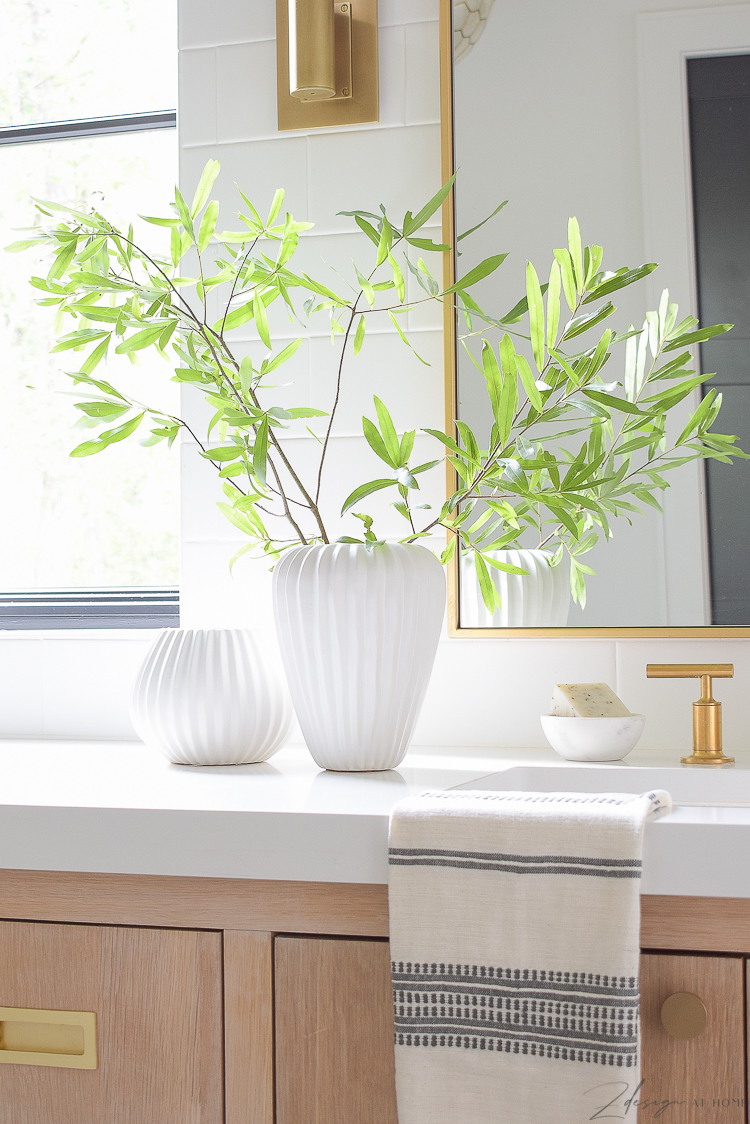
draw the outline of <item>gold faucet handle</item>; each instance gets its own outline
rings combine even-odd
[[[701,696],[693,705],[693,752],[690,757],[680,758],[684,764],[725,764],[733,762],[735,758],[725,757],[722,748],[721,703],[714,699],[712,693],[712,679],[717,678],[732,678],[734,674],[734,664],[647,664],[645,675],[649,678],[697,678],[701,680]]]
[[[732,678],[734,674],[734,664],[647,664],[646,669],[646,677],[651,678],[702,678],[706,675],[710,678]]]

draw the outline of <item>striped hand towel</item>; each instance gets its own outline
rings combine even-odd
[[[452,790],[401,801],[391,818],[389,870],[390,930],[394,999],[398,1111],[400,1124],[580,1124],[591,1119],[611,1097],[620,1096],[619,1114],[638,1086],[638,1028],[639,886],[644,825],[648,815],[672,806],[669,794],[659,791],[641,795],[464,791]]]

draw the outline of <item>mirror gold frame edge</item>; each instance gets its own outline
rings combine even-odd
[[[737,638],[750,637],[750,626],[712,626],[515,628],[461,628],[459,622],[459,590],[458,551],[447,566],[448,606],[448,633],[453,638],[479,639],[502,638],[557,639],[609,637],[614,638]],[[455,172],[453,125],[452,0],[440,0],[440,90],[442,183],[446,182]],[[457,389],[455,304],[452,296],[443,307],[445,413],[445,432],[456,436]],[[455,237],[454,212],[454,193],[452,190],[442,207],[442,242],[453,246]],[[449,287],[455,280],[454,257],[453,252],[444,254],[443,269],[444,286]],[[456,491],[456,475],[451,465],[446,464],[447,496]]]

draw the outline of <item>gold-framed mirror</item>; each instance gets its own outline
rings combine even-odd
[[[568,219],[576,215],[584,242],[594,248],[580,271],[592,270],[587,297],[619,269],[658,261],[660,269],[610,293],[594,294],[595,308],[611,299],[618,309],[567,352],[577,378],[580,354],[592,356],[608,324],[615,332],[604,375],[596,371],[586,390],[595,412],[573,411],[570,438],[540,426],[516,455],[528,487],[555,490],[547,469],[538,467],[551,447],[557,471],[568,468],[595,426],[602,430],[605,454],[613,453],[602,404],[614,394],[627,402],[619,420],[651,409],[647,399],[666,385],[660,373],[683,348],[690,356],[679,379],[686,384],[689,369],[718,372],[671,408],[667,403],[657,454],[681,459],[677,440],[712,388],[723,398],[719,418],[706,431],[738,437],[737,447],[750,451],[750,269],[750,196],[745,175],[750,167],[750,4],[663,11],[663,1],[628,0],[605,9],[593,0],[530,0],[526,5],[502,5],[491,0],[441,0],[442,181],[456,174],[454,190],[443,208],[443,241],[460,250],[444,256],[447,287],[492,254],[508,253],[507,260],[471,291],[492,322],[475,314],[468,324],[461,300],[444,310],[446,431],[465,446],[455,420],[468,424],[481,448],[492,449],[493,415],[480,341],[489,341],[503,379],[500,339],[507,334],[546,394],[563,365],[557,337],[549,344],[546,284],[551,265],[568,246]],[[599,525],[591,518],[578,536],[548,534],[561,508],[544,508],[545,520],[521,517],[524,532],[489,554],[526,572],[522,576],[484,566],[498,592],[492,613],[482,595],[471,551],[454,554],[449,567],[449,631],[455,637],[750,637],[750,462],[699,458],[673,467],[666,490],[659,485],[629,495]],[[527,259],[542,282],[542,358],[535,368],[527,320],[515,323],[507,314],[526,296]],[[518,510],[518,494],[488,488],[467,523],[484,516],[495,527],[489,541],[503,543],[502,511],[487,517],[487,497]],[[693,345],[678,323],[701,310],[701,324],[734,322],[734,330]],[[570,593],[569,567],[584,566],[585,599]],[[606,464],[621,466],[619,450],[644,434],[625,427],[626,435]],[[561,319],[585,313],[583,288],[570,311],[561,296]],[[632,478],[653,446],[629,453]],[[593,507],[562,508],[579,523]],[[598,503],[606,484],[580,493]],[[448,495],[461,484],[454,468],[449,468]],[[593,548],[575,553],[592,529],[596,533]],[[656,381],[631,372],[645,361]],[[598,244],[604,247],[603,262],[592,261]],[[460,236],[485,221],[472,239]],[[670,322],[672,303],[681,309]],[[506,198],[507,206],[486,220]]]

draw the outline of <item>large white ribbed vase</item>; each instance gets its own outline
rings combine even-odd
[[[490,615],[483,601],[477,577],[473,551],[461,558],[460,626],[466,628],[501,627],[564,627],[567,623],[570,601],[569,576],[567,566],[561,563],[555,567],[550,567],[550,554],[544,550],[526,549],[488,551],[489,556],[528,571],[525,576],[511,574],[488,566],[488,572],[500,595],[502,607]]]
[[[190,765],[220,765],[265,762],[285,743],[291,727],[292,707],[279,667],[263,652],[252,631],[239,629],[184,630],[167,628],[156,639],[136,676],[131,699],[131,717],[137,733],[147,745],[160,749],[172,762]]]
[[[306,743],[316,763],[323,768],[342,771],[388,770],[397,766],[406,753],[429,681],[442,624],[445,601],[445,580],[441,564],[431,552],[421,546],[397,544],[378,546],[371,550],[356,544],[335,544],[295,548],[285,553],[273,572],[274,605],[281,653],[292,698]]]

